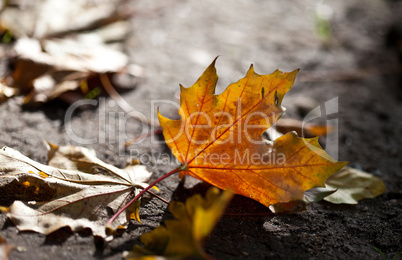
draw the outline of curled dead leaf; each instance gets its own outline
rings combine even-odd
[[[297,201],[286,203],[280,203],[270,206],[271,211],[275,213],[293,213],[305,210],[305,206],[307,203],[316,202],[323,200],[336,204],[356,204],[361,200],[367,198],[374,198],[385,192],[385,186],[383,181],[378,177],[360,170],[345,166],[345,167],[329,177],[326,182],[326,187],[321,187],[310,189],[304,192],[305,197],[303,201]]]
[[[384,193],[386,188],[384,182],[380,178],[375,176],[372,174],[356,169],[349,167],[345,167],[333,175],[326,181],[326,187],[329,189],[337,190],[336,192],[330,195],[325,197],[324,200],[335,204],[357,204],[361,200],[367,198],[374,198]]]
[[[121,45],[116,48],[116,42],[124,40],[129,28],[129,23],[127,19],[133,14],[131,8],[122,8],[127,4],[120,0],[118,4],[114,4],[109,1],[99,1],[95,5],[85,1],[72,5],[66,0],[61,0],[56,2],[48,1],[32,4],[27,2],[18,8],[9,8],[9,6],[3,6],[1,13],[2,28],[16,39],[12,46],[12,50],[7,52],[8,67],[14,68],[3,80],[4,86],[0,86],[0,103],[15,95],[25,95],[24,104],[37,105],[56,99],[71,103],[84,98],[92,99],[103,92],[100,82],[87,84],[104,72],[114,75],[116,86],[131,90],[141,76],[138,72],[143,69],[137,65],[128,64],[128,58]],[[115,42],[113,46],[107,43],[111,41]],[[85,13],[85,15],[79,15],[79,11]]]
[[[0,177],[13,179],[27,189],[22,191],[28,193],[23,195],[24,201],[17,200],[9,208],[7,215],[15,224],[19,230],[30,230],[45,234],[48,234],[63,227],[70,227],[74,232],[86,228],[90,228],[94,235],[105,237],[105,225],[108,219],[146,186],[151,174],[144,165],[128,165],[124,170],[103,162],[97,158],[94,150],[81,147],[69,146],[60,146],[49,144],[49,165],[43,165],[28,158],[17,151],[4,146],[0,151]],[[120,226],[126,227],[129,220],[133,217],[137,219],[138,215],[139,202],[130,206],[113,224],[113,230]],[[41,194],[42,191],[44,198],[40,201],[32,201],[32,196]]]

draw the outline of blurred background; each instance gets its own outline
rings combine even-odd
[[[219,256],[268,257],[286,256],[286,245],[302,258],[314,256],[345,257],[364,255],[371,258],[379,255],[371,246],[382,248],[391,255],[399,250],[401,225],[396,205],[401,202],[401,166],[402,98],[401,75],[402,47],[402,2],[397,0],[333,1],[316,0],[290,1],[248,1],[242,0],[206,1],[84,0],[77,1],[59,0],[3,0],[0,12],[0,144],[12,147],[40,162],[46,162],[46,150],[43,144],[44,139],[57,144],[77,144],[67,132],[66,126],[71,126],[75,134],[82,138],[102,140],[86,145],[98,151],[99,158],[122,167],[132,151],[138,154],[151,154],[166,149],[165,145],[150,138],[127,148],[125,142],[157,127],[156,106],[165,116],[177,117],[177,107],[166,104],[163,100],[178,102],[179,83],[189,88],[216,56],[220,56],[217,62],[218,82],[217,93],[221,92],[231,83],[243,78],[251,63],[258,74],[269,74],[278,69],[287,73],[300,67],[300,72],[292,89],[282,103],[288,110],[283,117],[302,121],[313,108],[319,107],[321,112],[316,121],[321,124],[333,119],[337,121],[337,149],[333,151],[340,160],[350,161],[353,166],[375,174],[383,179],[388,189],[380,201],[363,203],[352,210],[337,207],[337,216],[330,215],[333,208],[318,206],[298,219],[276,219],[283,229],[260,236],[264,226],[273,219],[252,222],[255,226],[240,234],[224,221],[223,230],[233,236],[224,244],[211,242],[209,251]],[[118,252],[130,247],[144,229],[133,230],[111,246]],[[150,227],[157,226],[164,212],[164,205],[150,205],[148,209],[155,214],[144,220]],[[97,104],[80,107],[72,117],[65,118],[70,105],[79,100],[96,100]],[[81,253],[78,244],[87,243],[89,238],[81,238],[77,240],[67,239],[72,255]],[[118,115],[126,116],[132,110],[144,115],[145,119],[118,120]],[[148,165],[157,175],[166,172],[166,168],[153,161]],[[331,116],[324,110],[326,102],[334,99],[338,102]],[[364,225],[353,222],[356,210],[363,215],[367,212]],[[176,179],[161,189],[167,194],[173,194]],[[29,238],[37,245],[43,243],[43,238],[31,234]],[[56,243],[49,243],[50,254],[58,255]],[[95,249],[88,245],[87,254],[91,255]],[[318,230],[313,221],[322,221]],[[217,232],[215,239],[227,235]],[[18,259],[28,259],[21,255],[14,255]],[[20,237],[21,244],[28,243]]]

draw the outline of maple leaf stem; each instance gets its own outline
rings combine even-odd
[[[137,200],[146,192],[161,181],[168,177],[185,169],[186,169],[187,165],[181,165],[181,166],[165,174],[150,184],[145,188],[137,195],[122,208],[110,218],[106,224],[106,230],[108,231],[112,231],[112,224],[117,217],[123,212],[133,203]]]

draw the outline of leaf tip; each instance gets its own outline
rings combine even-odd
[[[165,117],[161,115],[160,110],[159,112],[159,107],[157,107],[157,115],[160,122],[161,122],[161,120],[165,119]]]
[[[167,121],[171,120],[170,119],[162,115],[159,110],[159,107],[157,107],[157,116],[161,126],[163,127],[163,125],[165,125]]]
[[[288,73],[283,73],[287,75],[287,79],[293,84],[296,78],[296,77],[300,70],[300,68],[297,69],[293,71]]]
[[[247,72],[246,76],[250,76],[256,74],[254,68],[253,64],[251,64]]]
[[[215,72],[214,74],[216,74],[216,67],[215,69],[216,62],[219,56],[219,54],[212,62],[208,67],[206,70],[207,71],[211,70]]]
[[[50,142],[46,140],[43,140],[44,143],[47,149],[49,150],[53,149],[54,150],[58,148],[59,146]]]
[[[212,65],[214,65],[214,67],[217,60],[220,56],[221,55],[217,55],[211,64]]]
[[[0,212],[4,213],[8,213],[9,211],[9,207],[0,206]]]

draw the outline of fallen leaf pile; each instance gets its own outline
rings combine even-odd
[[[105,230],[106,221],[142,189],[147,186],[151,173],[146,170],[145,166],[139,165],[129,165],[123,170],[103,162],[96,157],[95,151],[81,147],[67,146],[57,146],[49,143],[49,165],[44,165],[32,160],[11,148],[3,147],[0,152],[0,178],[12,179],[25,189],[20,195],[22,200],[17,200],[9,207],[7,215],[20,230],[30,230],[45,234],[49,234],[63,227],[70,227],[74,232],[89,227],[96,236],[106,237]],[[126,227],[131,218],[139,220],[138,214],[139,200],[115,221],[114,228]],[[17,184],[8,184],[15,188]],[[36,197],[37,201],[32,199]]]
[[[14,2],[19,8],[4,7],[3,11],[0,15],[1,24],[16,38],[10,50],[5,51],[9,67],[13,67],[12,71],[4,76],[0,85],[0,102],[17,95],[25,95],[24,103],[38,105],[58,98],[68,103],[72,103],[80,99],[86,98],[91,99],[105,92],[98,78],[100,74],[108,73],[112,76],[123,75],[127,78],[132,78],[131,83],[136,82],[133,78],[142,74],[141,67],[128,63],[128,57],[116,43],[123,41],[128,31],[128,24],[127,19],[130,15],[128,10],[123,11],[123,5],[109,1],[102,0],[95,4],[90,1],[81,1],[73,5],[66,0],[58,1],[43,1],[39,3],[31,4],[20,1]],[[112,40],[114,45],[107,44]],[[37,13],[37,18],[31,15]]]

